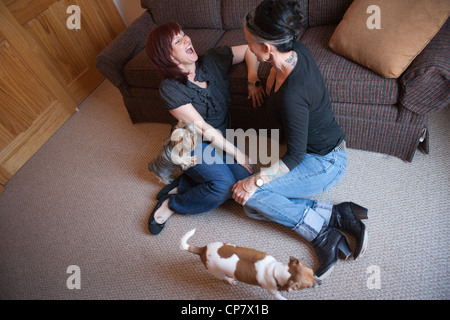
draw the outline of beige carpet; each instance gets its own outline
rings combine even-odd
[[[160,124],[131,124],[118,91],[106,80],[80,105],[79,110],[8,183],[6,190],[0,197],[0,299],[248,299],[263,300],[272,298],[265,290],[245,284],[231,286],[214,278],[206,272],[198,257],[179,249],[179,238],[194,226],[198,230],[190,243],[201,245],[215,240],[260,249],[273,255],[280,261],[287,262],[290,255],[302,258],[304,263],[316,269],[317,263],[312,247],[293,232],[279,225],[247,219],[239,205],[229,202],[206,214],[194,216],[173,216],[160,236],[151,236],[146,229],[148,215],[156,202],[154,197],[162,186],[146,168],[148,161],[156,155],[169,130],[169,126]],[[349,171],[335,188],[317,198],[331,202],[354,201],[369,208],[369,218],[366,222],[370,242],[365,256],[359,260],[339,261],[333,272],[320,287],[284,295],[291,299],[450,299],[449,250],[450,209],[449,190],[450,111],[446,109],[430,118],[431,155],[417,153],[412,163],[406,163],[396,158],[358,150],[349,149]],[[66,270],[72,264],[80,267],[81,289],[67,289],[67,280],[71,275]]]

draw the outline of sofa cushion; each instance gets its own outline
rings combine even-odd
[[[158,88],[161,80],[151,63],[144,49],[126,64],[124,71],[124,75],[126,80],[131,86],[138,87]],[[203,54],[209,49],[215,46],[223,34],[223,30],[213,29],[184,29],[186,35],[188,35],[192,40],[194,48],[199,55]]]
[[[262,2],[262,0],[249,0],[245,1],[227,0],[222,0],[222,4],[223,24],[225,30],[238,29],[242,29],[245,16],[251,11],[255,9],[258,4]],[[306,28],[308,25],[308,0],[299,0],[300,7],[304,17],[302,23]]]
[[[207,28],[220,29],[222,28],[221,15],[221,0],[141,0],[141,6],[144,8],[149,10],[152,15],[153,19],[156,24],[160,24],[165,22],[172,21],[179,23],[184,28]]]
[[[230,79],[230,87],[233,94],[237,94],[248,95],[248,88],[247,84],[248,78],[248,73],[246,64],[244,62],[239,64],[233,65],[229,75]],[[247,44],[244,33],[243,29],[235,29],[226,31],[220,40],[217,44],[217,46],[221,46],[225,45],[236,46],[240,45]],[[270,68],[267,63],[261,63],[259,69],[258,74],[261,80],[265,80],[267,78]]]
[[[414,1],[406,0],[355,0],[347,11],[332,37],[329,45],[335,52],[367,67],[386,78],[398,78],[402,73],[439,30],[447,19],[450,11],[450,0],[418,0]],[[369,28],[371,15],[377,16],[370,10],[367,14],[368,8],[371,4],[379,8],[378,14],[379,27]]]
[[[249,0],[245,1],[227,0],[222,0],[223,26],[225,30],[236,29],[242,29],[245,16],[251,11],[255,9],[258,4],[262,2],[262,0]]]
[[[233,29],[235,30],[231,30],[225,31],[223,35],[217,44],[217,46],[222,46],[227,45],[231,46],[246,45],[247,43],[245,36],[244,30],[242,29]]]
[[[332,102],[351,103],[380,104],[395,104],[398,102],[399,89],[398,81],[394,79],[386,79],[378,75],[366,68],[334,53],[329,49],[328,44],[329,40],[337,25],[328,25],[308,28],[301,40],[310,50],[318,65],[330,94]]]
[[[353,0],[309,0],[309,10],[308,14],[309,18],[309,27],[333,24],[338,24],[341,20]]]

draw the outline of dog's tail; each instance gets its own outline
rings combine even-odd
[[[192,237],[194,234],[196,230],[195,228],[188,232],[182,237],[181,242],[180,248],[183,250],[199,255],[203,252],[204,248],[205,247],[200,247],[188,245],[187,243],[188,239]]]

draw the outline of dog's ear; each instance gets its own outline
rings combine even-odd
[[[175,126],[175,129],[177,129],[185,127],[185,125],[184,121],[180,119]]]
[[[297,259],[292,256],[290,256],[289,266],[290,265],[295,265],[299,264],[299,260]]]

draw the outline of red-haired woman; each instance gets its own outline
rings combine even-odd
[[[196,153],[207,154],[213,157],[213,161],[203,161],[185,171],[181,177],[162,189],[157,196],[158,202],[150,216],[148,223],[149,232],[156,235],[164,228],[166,220],[175,212],[182,214],[196,214],[206,212],[216,207],[232,197],[231,188],[236,182],[249,176],[251,172],[247,156],[232,144],[225,139],[226,129],[230,129],[230,109],[231,99],[228,74],[232,65],[246,61],[249,75],[249,98],[251,97],[254,105],[261,104],[265,94],[261,86],[253,85],[260,83],[257,74],[258,63],[256,58],[248,49],[247,45],[231,47],[227,46],[213,48],[199,59],[191,40],[177,23],[171,22],[156,26],[147,37],[146,49],[148,55],[159,74],[163,79],[160,85],[160,93],[167,109],[177,120],[182,120],[186,123],[194,123],[198,133],[202,134],[204,140],[211,143],[202,143]],[[213,149],[225,150],[227,154],[235,160],[232,164]]]

